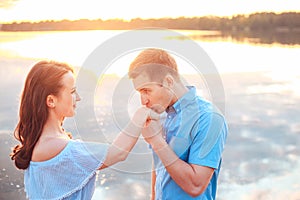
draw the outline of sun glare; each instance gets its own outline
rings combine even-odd
[[[21,21],[59,20],[66,19],[72,20],[79,19],[115,19],[117,18],[127,20],[134,18],[159,18],[168,17],[172,18],[181,17],[189,17],[210,15],[225,16],[230,16],[238,14],[249,14],[255,12],[272,12],[295,11],[300,11],[300,1],[289,0],[285,1],[266,0],[262,2],[258,0],[246,0],[248,1],[233,0],[229,5],[229,1],[221,0],[202,1],[196,0],[188,0],[183,2],[176,0],[167,0],[163,1],[159,0],[145,1],[134,0],[126,1],[111,0],[109,1],[87,0],[83,1],[61,0],[42,1],[38,0],[20,0],[15,3],[15,6],[4,9],[5,8],[0,9],[0,18],[2,22]]]

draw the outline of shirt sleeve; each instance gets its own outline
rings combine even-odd
[[[189,154],[189,163],[205,166],[217,169],[219,165],[224,148],[227,136],[227,126],[226,122],[224,118],[221,114],[213,112],[208,112],[201,115],[199,119],[194,126],[192,135],[194,136],[192,143]]]
[[[100,168],[104,161],[106,157],[108,149],[108,144],[89,142],[75,141],[75,148],[73,148],[71,153],[73,158],[74,163],[75,163],[79,166],[88,170],[94,171],[96,169]]]

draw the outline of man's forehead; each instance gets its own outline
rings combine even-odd
[[[143,88],[149,87],[153,85],[157,85],[159,83],[151,81],[150,81],[148,76],[144,75],[145,74],[141,74],[139,75],[133,79],[133,84],[135,89],[138,90],[142,89]]]

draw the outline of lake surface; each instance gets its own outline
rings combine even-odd
[[[267,44],[259,43],[250,38],[238,41],[228,37],[221,37],[217,32],[191,31],[175,31],[190,38],[206,52],[213,62],[219,73],[224,91],[225,96],[212,95],[215,90],[221,88],[214,85],[205,85],[207,76],[198,72],[183,55],[175,55],[184,79],[188,84],[196,85],[200,93],[208,99],[225,103],[223,110],[229,125],[229,134],[223,158],[223,163],[219,180],[218,199],[223,200],[238,199],[242,200],[273,199],[277,200],[286,199],[296,200],[300,198],[300,146],[300,72],[300,46],[275,43]],[[52,59],[67,62],[75,66],[80,79],[82,73],[82,66],[94,50],[108,40],[126,31],[81,31],[57,32],[0,32],[0,133],[0,199],[25,199],[22,171],[16,170],[8,155],[12,147],[17,143],[13,138],[12,133],[17,122],[19,98],[26,75],[34,63],[42,59]],[[139,104],[138,94],[134,92],[130,83],[126,78],[126,73],[130,62],[136,55],[138,48],[116,57],[105,69],[105,73],[98,77],[94,74],[84,80],[83,87],[79,87],[79,93],[85,96],[84,86],[88,86],[89,82],[95,81],[92,99],[84,98],[78,105],[78,115],[71,119],[66,119],[64,126],[66,130],[71,131],[75,138],[100,142],[111,142],[128,118]],[[149,199],[150,189],[151,152],[141,137],[128,160],[111,168],[99,172],[94,199],[118,200]],[[162,40],[171,40],[178,44],[183,45],[190,40],[179,37],[169,33]],[[110,56],[112,52],[103,53],[103,57]],[[92,110],[86,112],[86,106],[92,106]]]

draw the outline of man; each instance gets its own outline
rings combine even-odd
[[[173,57],[164,50],[151,48],[143,51],[137,56],[130,66],[128,75],[132,79],[135,89],[140,93],[142,104],[158,113],[162,113],[166,111],[167,116],[162,128],[158,122],[151,121],[143,131],[143,135],[146,141],[150,144],[153,151],[153,165],[154,169],[152,173],[152,199],[160,200],[161,199],[179,200],[192,199],[210,200],[216,198],[217,180],[221,165],[221,158],[227,135],[227,126],[224,118],[216,108],[209,102],[198,96],[197,96],[195,87],[185,86],[180,79],[176,63]]]

